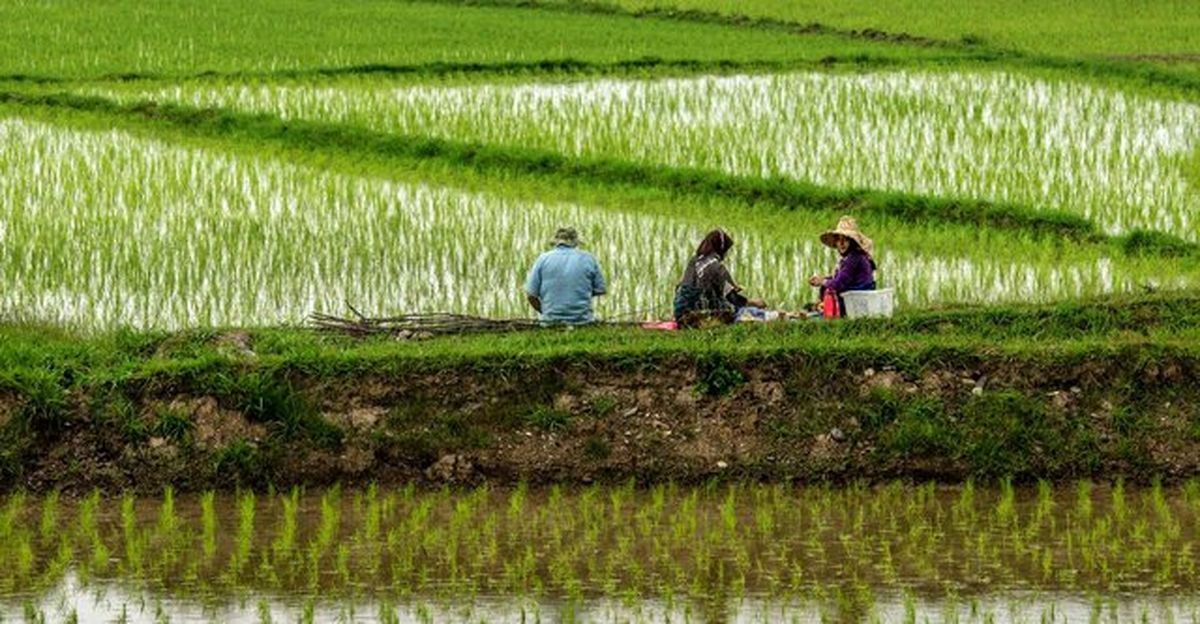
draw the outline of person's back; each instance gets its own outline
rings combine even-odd
[[[574,324],[594,322],[592,297],[605,294],[606,285],[598,263],[591,254],[574,248],[573,235],[563,240],[556,236],[556,247],[540,255],[530,271],[525,284],[525,290],[535,308],[539,313],[539,319],[544,322]]]

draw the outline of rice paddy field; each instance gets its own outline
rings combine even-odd
[[[809,621],[1189,621],[1197,616],[1195,543],[1200,515],[1200,487],[1193,481],[1177,487],[1078,484],[1017,487],[1006,481],[986,487],[892,484],[838,488],[738,485],[572,488],[439,491],[377,489],[178,495],[169,490],[154,499],[93,493],[78,499],[14,494],[3,499],[0,532],[7,566],[0,572],[1,610],[10,618],[103,621],[218,619],[224,621]]]
[[[1188,296],[1200,281],[1200,4],[1193,2],[749,0],[510,0],[184,2],[10,0],[0,5],[0,325],[0,443],[16,440],[50,421],[45,383],[76,383],[20,336],[69,334],[84,344],[141,345],[164,335],[298,327],[314,312],[389,315],[442,312],[510,319],[533,318],[519,286],[558,226],[574,226],[609,278],[596,316],[614,322],[669,318],[674,285],[704,232],[722,226],[737,242],[727,263],[739,283],[777,309],[797,310],[815,299],[807,276],[831,271],[838,259],[817,237],[849,213],[875,242],[880,282],[896,291],[899,316],[967,306],[1078,306],[1097,299]],[[1200,620],[1196,555],[1200,502],[1198,482],[1098,480],[801,486],[735,482],[424,488],[379,486],[188,492],[23,492],[1,448],[0,556],[0,621],[755,622],[1087,622]],[[1192,349],[1190,328],[1099,333],[1082,323],[1053,348],[1105,350],[1143,337],[1157,348]],[[496,342],[506,358],[585,351],[616,334],[580,334],[578,341]],[[987,353],[1034,349],[1041,335],[1023,328]],[[779,333],[788,344],[812,340],[816,330]],[[783,348],[756,337],[746,349]],[[937,339],[913,334],[914,351]]]

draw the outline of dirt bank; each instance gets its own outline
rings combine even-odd
[[[916,479],[1116,477],[1176,479],[1200,474],[1200,393],[1191,382],[1200,368],[1191,350],[1143,344],[1080,351],[1047,350],[1035,356],[933,349],[922,353],[794,353],[749,355],[660,356],[485,361],[372,374],[372,367],[305,372],[297,367],[259,368],[252,359],[231,357],[191,375],[145,375],[116,384],[74,386],[58,414],[47,413],[28,397],[0,393],[0,421],[10,443],[4,455],[7,489],[91,488],[155,490],[172,483],[177,489],[354,482],[476,483],[701,480],[714,477],[780,481]]]

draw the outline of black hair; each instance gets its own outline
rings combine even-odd
[[[733,240],[723,229],[715,229],[706,234],[699,246],[696,253],[697,256],[703,256],[715,254],[723,260],[728,252],[733,246]]]

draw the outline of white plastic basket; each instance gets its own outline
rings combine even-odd
[[[849,291],[840,293],[844,303],[844,314],[846,318],[881,317],[891,317],[894,309],[894,288],[885,288],[872,291]]]

